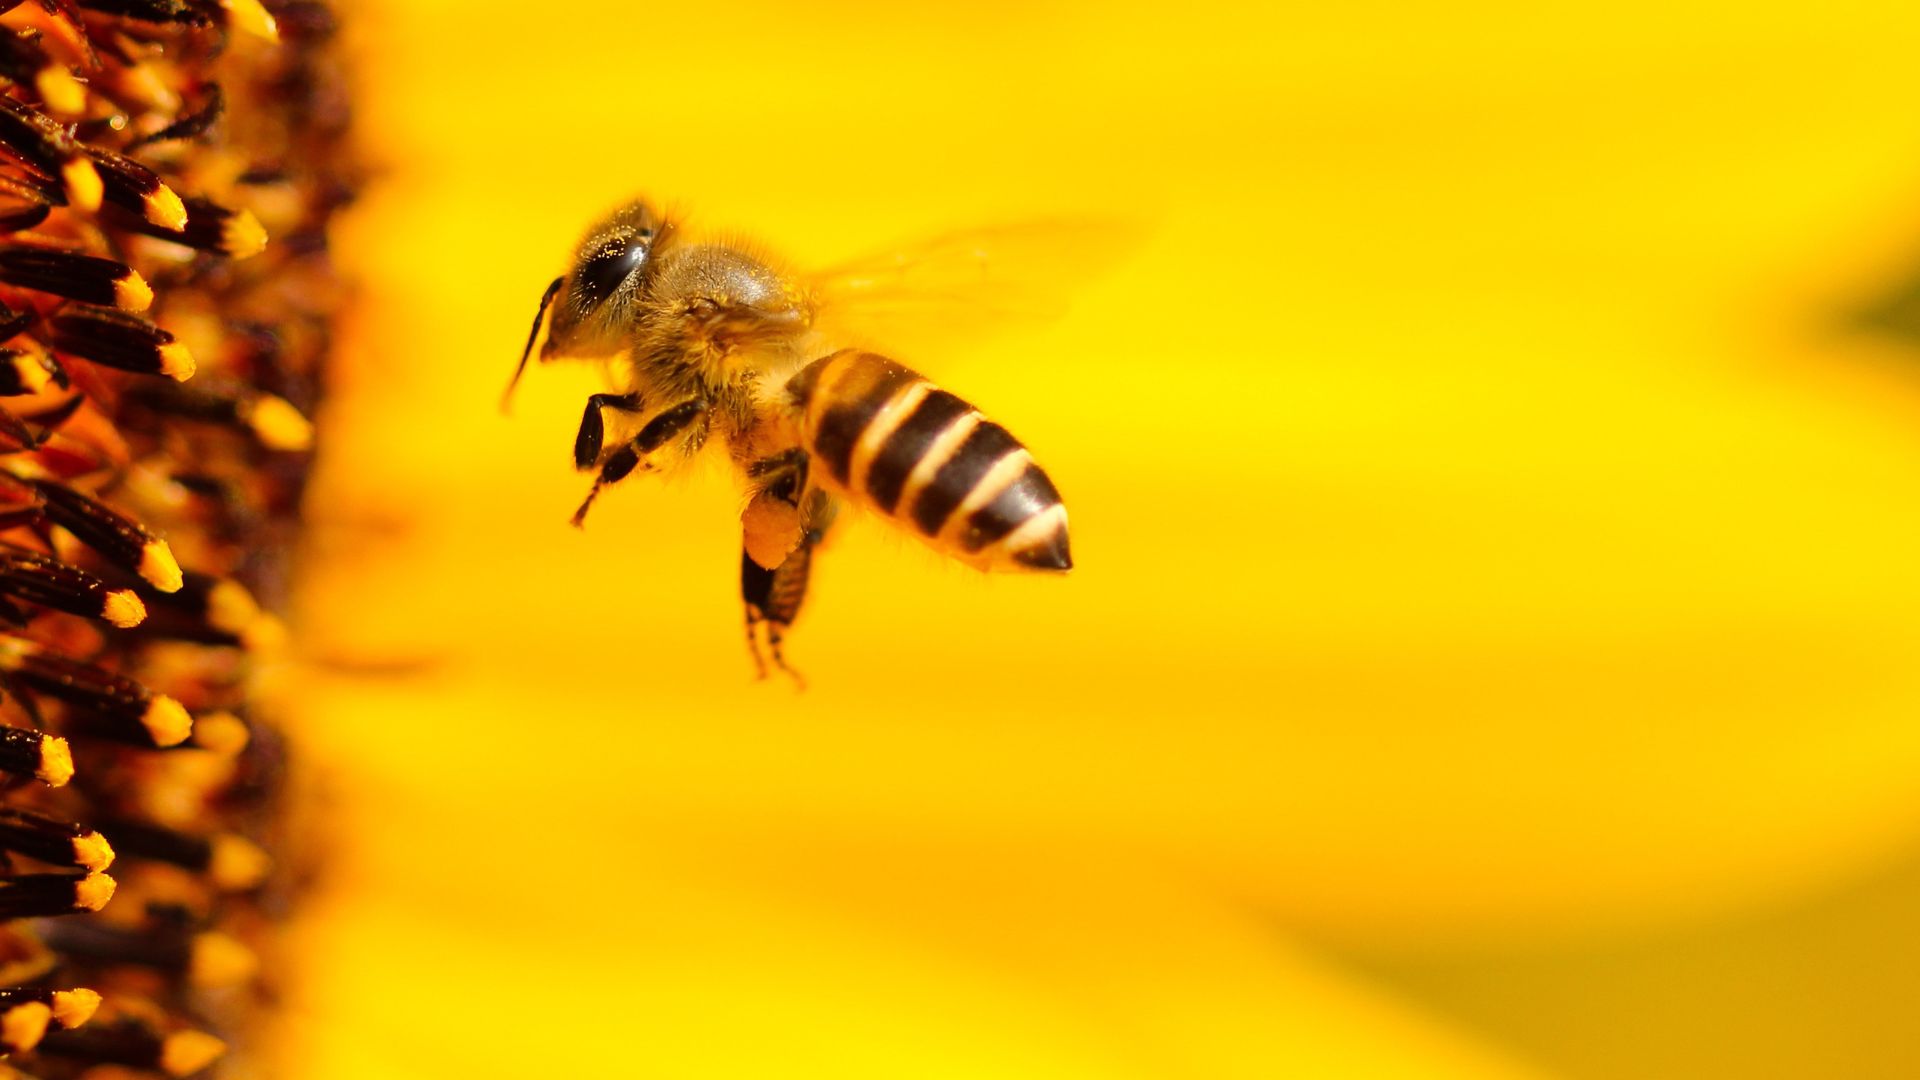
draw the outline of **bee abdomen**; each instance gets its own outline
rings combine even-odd
[[[876,354],[847,350],[815,362],[796,375],[788,387],[801,411],[803,434],[817,469],[837,488],[894,519],[946,554],[983,569],[1065,570],[1071,566],[1065,508],[1054,485],[1017,439],[965,402],[904,367]]]

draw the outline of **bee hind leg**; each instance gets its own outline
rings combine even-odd
[[[749,649],[760,678],[767,676],[767,666],[761,650],[762,626],[767,651],[776,667],[791,677],[804,690],[806,680],[787,663],[781,650],[785,634],[797,617],[807,593],[813,555],[836,514],[837,508],[825,492],[814,488],[802,500],[806,508],[806,526],[797,545],[777,567],[769,569],[756,562],[750,551],[742,551],[741,582]]]
[[[785,633],[797,615],[805,594],[811,559],[810,545],[804,542],[776,569],[763,568],[746,552],[742,553],[741,584],[745,609],[747,642],[758,678],[765,679],[768,674],[766,654],[771,655],[774,666],[792,678],[801,689],[805,687],[804,677],[786,662],[782,648]]]
[[[668,409],[653,418],[630,440],[607,457],[587,496],[572,518],[572,525],[582,527],[586,515],[603,487],[623,480],[650,454],[699,422],[698,437],[703,440],[709,404],[705,399],[692,399]]]
[[[762,567],[777,568],[804,539],[807,523],[802,504],[806,489],[808,458],[804,451],[796,448],[750,463],[747,472],[752,494],[742,514],[743,545],[748,556]]]

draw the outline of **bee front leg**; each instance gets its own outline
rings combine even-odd
[[[581,526],[588,511],[602,488],[623,479],[633,471],[646,456],[685,432],[697,422],[705,424],[710,403],[704,399],[692,399],[668,409],[653,418],[630,440],[607,457],[589,493],[572,518],[572,525]]]
[[[576,438],[574,449],[575,468],[582,471],[592,468],[599,458],[604,438],[603,408],[612,408],[629,413],[641,411],[643,407],[640,393],[633,392],[624,394],[597,393],[589,397]]]

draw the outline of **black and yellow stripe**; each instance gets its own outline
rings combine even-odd
[[[788,387],[800,411],[802,432],[819,479],[895,520],[946,554],[982,569],[1067,570],[1070,566],[1066,510],[1054,485],[1017,439],[965,402],[897,363],[874,354],[847,349],[815,362],[797,374]]]

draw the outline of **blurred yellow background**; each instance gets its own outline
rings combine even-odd
[[[333,779],[334,870],[306,920],[292,1044],[310,1077],[1900,1077],[1920,1074],[1920,1034],[1903,1007],[1920,989],[1920,352],[1857,317],[1905,287],[1920,255],[1920,152],[1911,54],[1920,18],[1889,3],[1721,6],[984,4],[906,11],[880,3],[549,6],[414,0],[352,11],[366,148],[385,173],[338,244],[365,288],[328,409],[299,626],[315,668],[307,743]],[[1065,579],[985,578],[945,564],[873,519],[851,521],[825,555],[789,653],[812,688],[751,681],[737,604],[738,499],[719,469],[675,485],[635,478],[604,496],[583,533],[566,524],[586,485],[568,458],[591,367],[532,370],[509,418],[494,409],[540,293],[591,218],[640,192],[814,267],[950,229],[1085,212],[1142,223],[1147,237],[1122,264],[1086,283],[1066,317],[949,358],[905,356],[1009,425],[1046,464],[1072,507],[1076,569]]]

